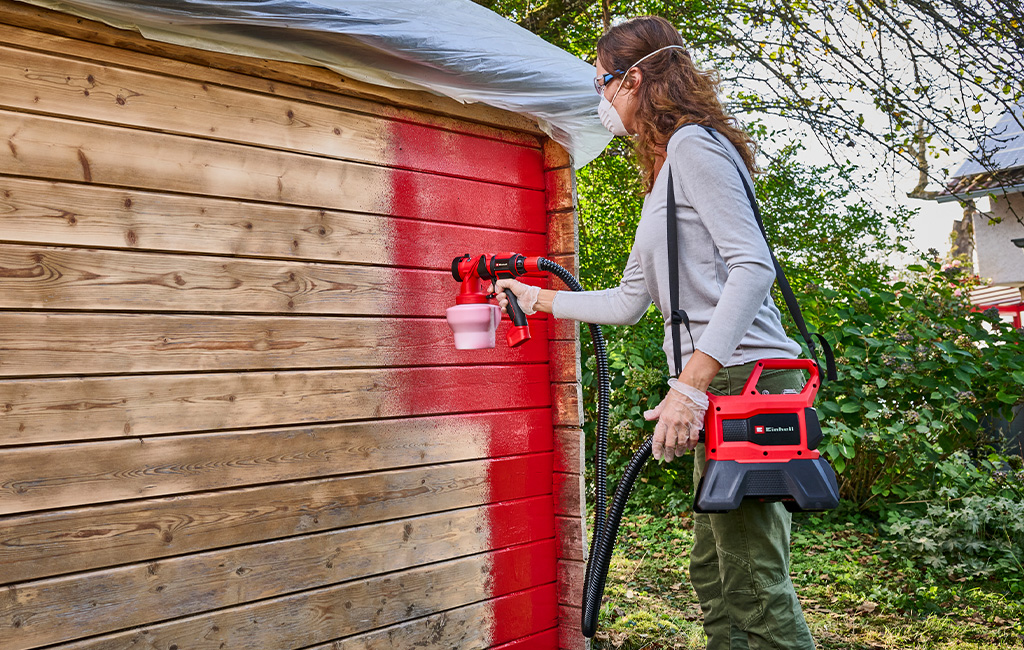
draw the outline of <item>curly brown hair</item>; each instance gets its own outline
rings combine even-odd
[[[663,51],[636,66],[642,73],[642,82],[636,90],[636,110],[634,125],[637,131],[636,155],[643,174],[643,180],[648,192],[653,188],[655,162],[659,151],[664,149],[673,133],[684,124],[693,123],[714,127],[734,144],[751,174],[759,173],[755,159],[758,144],[739,127],[736,119],[726,114],[718,96],[721,79],[716,69],[700,70],[693,62],[688,51],[672,48]],[[611,28],[597,43],[597,57],[608,72],[619,78],[638,60],[660,48],[671,45],[685,46],[679,33],[667,19],[655,16],[643,16],[628,20]],[[633,77],[621,80],[625,88],[635,88]]]

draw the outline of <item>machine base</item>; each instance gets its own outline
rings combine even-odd
[[[814,459],[793,459],[786,462],[751,463],[723,460],[708,460],[698,487],[694,502],[694,511],[700,513],[721,513],[737,509],[745,497],[765,501],[782,501],[789,511],[822,511],[837,507],[839,500],[839,490],[834,471],[824,458]]]

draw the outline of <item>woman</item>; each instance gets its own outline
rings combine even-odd
[[[616,135],[636,134],[636,152],[648,193],[620,286],[602,291],[576,292],[543,290],[512,280],[498,281],[498,299],[504,310],[506,302],[502,288],[511,288],[528,314],[537,311],[587,322],[618,325],[637,323],[653,301],[664,315],[670,313],[666,227],[667,168],[671,168],[678,228],[679,305],[687,312],[694,347],[684,346],[681,369],[674,366],[670,318],[664,318],[671,387],[663,401],[645,416],[657,420],[652,454],[659,460],[671,460],[695,449],[694,486],[704,469],[705,453],[698,439],[708,401],[705,393],[738,394],[757,359],[797,357],[801,348],[786,336],[769,292],[776,277],[770,253],[754,217],[740,174],[752,185],[750,173],[756,171],[752,139],[735,126],[718,101],[718,73],[697,70],[673,25],[659,17],[640,17],[611,28],[598,42],[595,85],[601,97],[601,121]],[[702,607],[709,650],[774,648],[796,650],[815,647],[789,577],[789,541],[791,517],[782,504],[745,501],[739,509],[725,514],[696,514],[689,575]],[[774,393],[804,386],[800,371],[778,370],[764,374],[757,388]],[[717,136],[694,124],[714,127]]]

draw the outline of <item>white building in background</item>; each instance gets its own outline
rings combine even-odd
[[[980,308],[996,307],[1005,321],[1021,327],[1024,308],[1024,127],[1024,103],[1003,114],[979,151],[992,152],[988,170],[972,158],[963,163],[936,198],[937,202],[962,201],[989,198],[989,212],[974,211],[972,220],[978,275],[991,280],[989,286],[972,292],[972,302]]]

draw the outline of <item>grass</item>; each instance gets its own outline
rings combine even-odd
[[[893,650],[897,649],[960,650],[1024,650],[1024,602],[998,582],[933,576],[901,556],[870,520],[854,513],[836,512],[826,516],[799,514],[794,517],[791,573],[809,625],[820,650]],[[693,538],[691,514],[664,517],[636,514],[624,518],[607,585],[595,650],[680,650],[705,647],[699,606],[688,580],[688,557]]]

